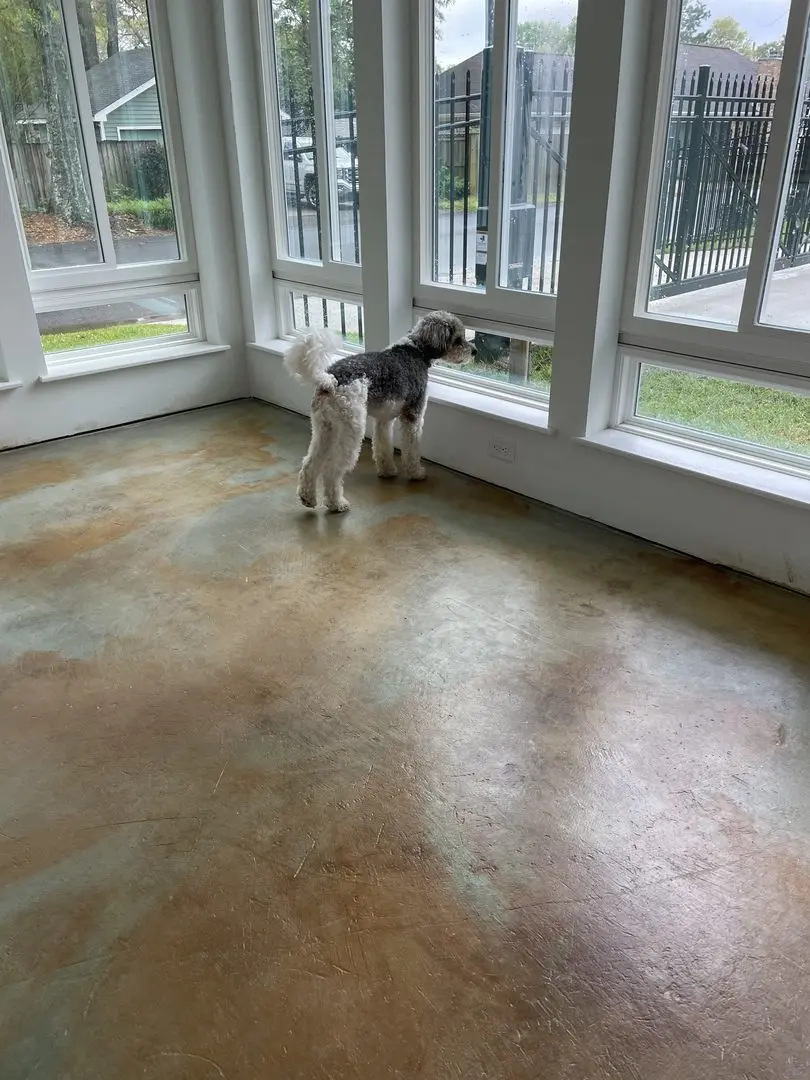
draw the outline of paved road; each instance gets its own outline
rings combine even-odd
[[[101,261],[97,245],[92,241],[73,241],[60,244],[32,245],[29,249],[33,269],[46,269],[76,266],[95,265]],[[118,261],[124,263],[139,263],[160,260],[173,260],[178,258],[177,243],[173,233],[155,236],[142,236],[117,240],[115,244]]]

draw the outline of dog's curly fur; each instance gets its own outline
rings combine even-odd
[[[392,477],[398,474],[394,460],[393,423],[398,418],[401,423],[403,466],[408,480],[424,480],[419,447],[427,398],[428,372],[432,362],[441,359],[458,365],[469,362],[476,350],[466,339],[463,323],[453,314],[438,310],[423,317],[407,336],[382,351],[351,355],[332,360],[341,345],[329,331],[317,330],[300,339],[288,352],[284,364],[290,374],[315,386],[311,409],[312,438],[299,475],[298,497],[306,507],[316,507],[318,480],[323,479],[325,506],[332,512],[344,512],[350,506],[343,493],[344,476],[355,467],[360,453],[368,414],[373,418],[373,456],[379,477]]]

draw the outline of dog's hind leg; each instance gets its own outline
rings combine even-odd
[[[310,444],[300,470],[297,494],[302,504],[310,508],[315,508],[317,504],[317,482],[327,462],[332,432],[332,426],[323,414],[322,408],[317,406],[313,408],[311,419],[312,433]]]
[[[397,470],[394,459],[393,426],[393,420],[374,420],[372,444],[373,457],[377,473],[380,478],[392,478],[397,476]]]
[[[350,510],[350,504],[343,494],[344,476],[353,470],[359,457],[366,428],[368,382],[364,379],[358,379],[329,396],[328,405],[331,414],[332,432],[323,473],[325,502],[329,511],[338,513]]]

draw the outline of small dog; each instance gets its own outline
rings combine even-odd
[[[383,351],[349,355],[332,361],[341,344],[328,330],[315,330],[295,343],[285,357],[285,367],[291,375],[316,386],[311,408],[312,438],[299,474],[298,497],[306,507],[316,507],[318,478],[323,479],[326,508],[332,512],[345,512],[351,507],[343,492],[344,478],[357,464],[366,428],[367,414],[373,418],[373,456],[378,476],[386,478],[398,475],[394,460],[393,423],[398,418],[401,424],[403,465],[407,479],[417,481],[426,478],[420,457],[420,440],[427,399],[428,373],[432,362],[441,359],[460,365],[469,362],[477,350],[466,338],[463,324],[454,314],[436,310],[422,318],[408,335]]]

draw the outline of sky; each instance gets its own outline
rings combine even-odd
[[[456,63],[476,53],[483,47],[486,0],[452,0],[444,10],[444,17],[441,27],[441,38],[436,44],[436,61],[443,67]],[[733,15],[757,43],[774,40],[784,35],[790,0],[706,0],[713,17]],[[539,19],[554,19],[567,23],[576,12],[577,6],[576,0],[518,0],[518,22]]]

